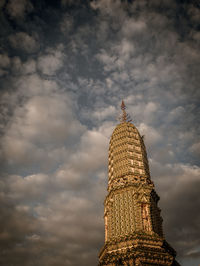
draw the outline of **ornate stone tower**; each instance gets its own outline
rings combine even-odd
[[[124,102],[122,101],[121,109],[122,109],[121,123],[117,125],[111,137],[109,148],[108,185],[108,194],[104,202],[105,238],[105,244],[99,255],[99,266],[110,266],[123,265],[136,266],[143,265],[148,266],[163,265],[179,265],[175,260],[176,252],[164,239],[162,228],[162,220],[159,207],[157,206],[159,197],[155,191],[153,182],[151,181],[146,151],[143,139],[140,135],[137,129],[130,121],[126,112]]]

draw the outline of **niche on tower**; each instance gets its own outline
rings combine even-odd
[[[147,232],[150,232],[151,230],[150,217],[149,208],[149,204],[145,202],[142,202],[141,205],[141,209],[142,225],[142,229]]]

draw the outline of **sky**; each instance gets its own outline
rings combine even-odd
[[[173,0],[138,0],[132,1],[108,0],[86,1],[76,0],[39,1],[23,0],[0,0],[0,166],[1,170],[0,185],[0,265],[5,266],[87,266],[98,265],[98,253],[104,242],[103,202],[106,195],[107,181],[108,147],[110,137],[118,121],[121,100],[124,99],[129,114],[134,124],[144,136],[150,166],[151,176],[160,199],[165,237],[178,253],[177,259],[182,266],[200,266],[200,165],[199,161],[200,149],[200,89],[200,6],[199,1]]]

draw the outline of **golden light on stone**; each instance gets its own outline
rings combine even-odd
[[[130,121],[129,115],[126,113],[124,101],[123,100],[121,105],[122,113],[120,120],[121,123],[117,125],[112,134],[109,145],[108,168],[108,194],[105,200],[104,205],[105,237],[105,244],[99,255],[99,266],[130,265],[128,266],[151,265],[179,265],[175,260],[176,253],[172,247],[165,241],[162,229],[162,219],[160,215],[160,210],[157,205],[159,198],[155,191],[153,182],[151,180],[146,150],[143,139],[135,126]]]

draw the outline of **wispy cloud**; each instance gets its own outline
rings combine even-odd
[[[200,9],[197,3],[183,3],[179,1],[148,1],[144,0],[128,1],[101,0],[88,2],[65,0],[52,3],[19,0],[21,1],[0,1],[2,43],[0,49],[1,103],[0,128],[1,136],[0,157],[2,173],[0,181],[0,203],[1,208],[0,227],[0,245],[2,252],[0,265],[45,265],[52,266],[65,264],[72,266],[97,264],[98,252],[104,241],[103,212],[103,201],[106,193],[107,175],[107,154],[110,135],[118,121],[121,99],[125,100],[130,116],[144,138],[147,148],[152,179],[161,198],[160,204],[164,221],[165,234],[168,241],[178,251],[178,258],[184,266],[195,264],[199,258],[199,203],[198,199],[200,142],[199,137],[199,69],[200,55],[199,50],[200,38],[198,25],[200,14]]]

